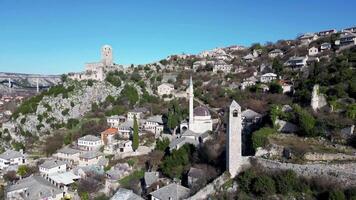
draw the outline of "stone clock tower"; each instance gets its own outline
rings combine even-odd
[[[234,99],[229,108],[228,124],[226,136],[227,136],[226,149],[227,147],[226,152],[227,153],[226,157],[227,163],[227,169],[231,176],[231,177],[235,177],[236,176],[239,169],[242,164],[242,142],[241,138],[242,132],[242,127],[241,108],[239,104],[238,104]]]

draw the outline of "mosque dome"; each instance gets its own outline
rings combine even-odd
[[[194,108],[194,116],[210,116],[210,112],[209,111],[206,107],[201,106],[197,106],[199,107]]]

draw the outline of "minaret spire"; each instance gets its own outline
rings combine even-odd
[[[193,107],[194,96],[193,83],[192,76],[190,76],[190,80],[188,93],[189,101],[189,129],[193,128],[192,127],[192,125],[194,121],[194,115],[193,111],[194,105]]]

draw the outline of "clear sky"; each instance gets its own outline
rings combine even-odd
[[[83,70],[85,62],[100,61],[100,47],[105,44],[110,44],[113,48],[115,62],[121,64],[143,64],[159,60],[172,54],[189,53],[197,53],[201,51],[218,47],[238,44],[249,45],[253,43],[295,38],[297,34],[334,28],[339,29],[350,26],[356,26],[355,0],[235,0],[115,0],[0,0],[0,72],[15,72],[49,74],[58,74]]]

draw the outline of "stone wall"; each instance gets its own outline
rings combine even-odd
[[[338,164],[304,164],[306,165],[287,163],[283,163],[276,161],[260,158],[255,158],[252,160],[263,167],[268,170],[292,170],[301,176],[308,177],[322,177],[327,179],[333,182],[339,183],[346,187],[349,186],[356,186],[356,163]]]

